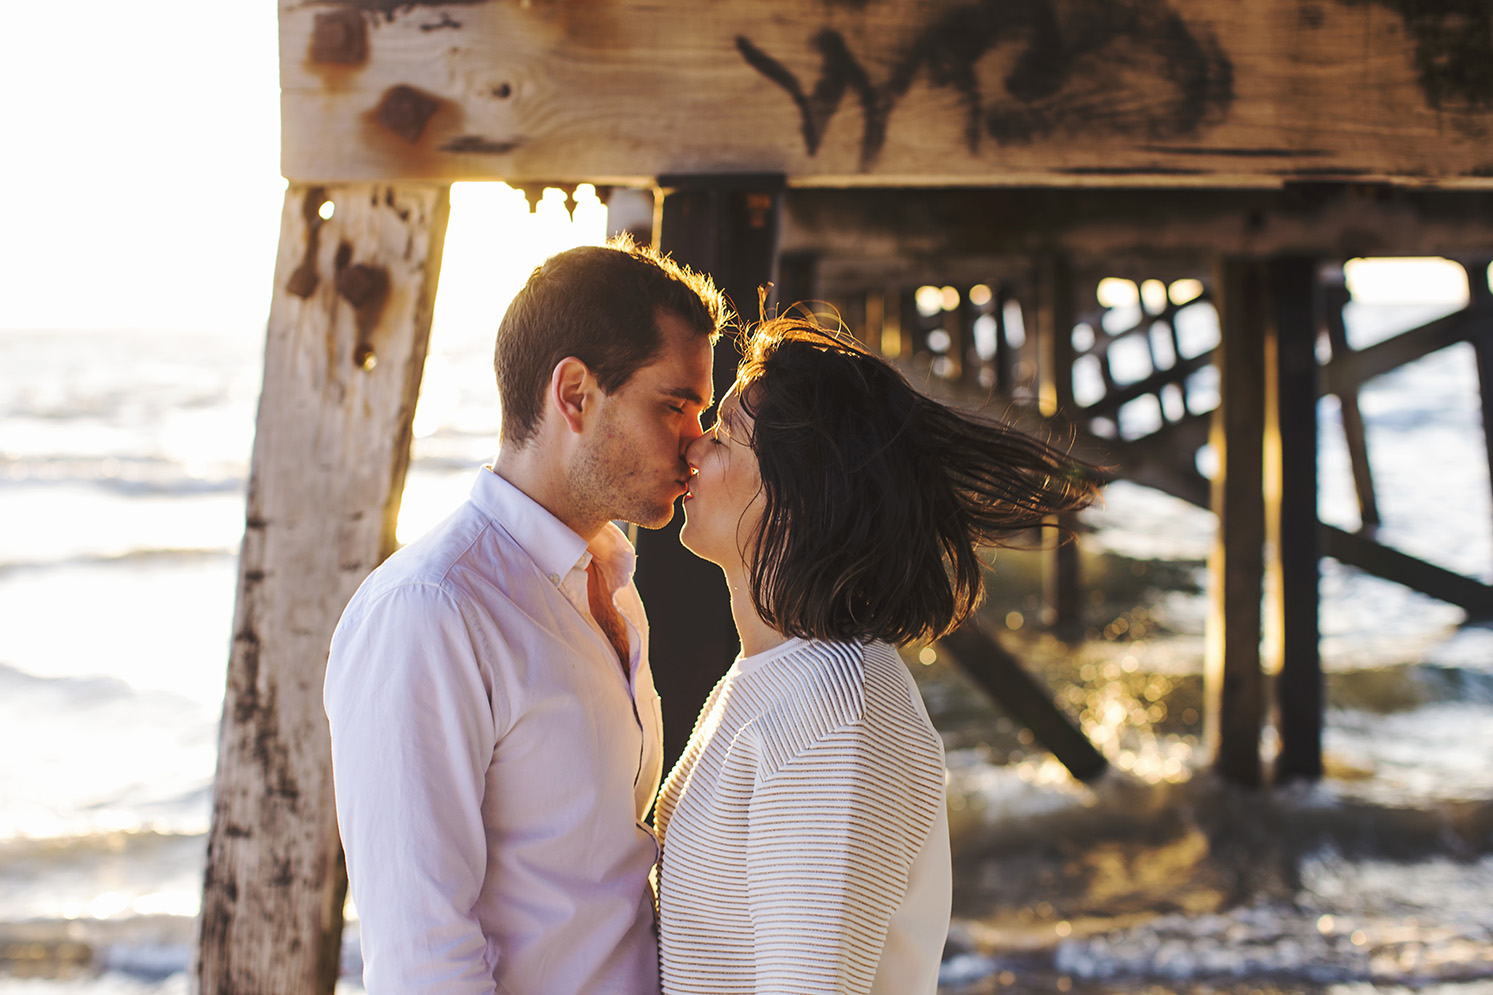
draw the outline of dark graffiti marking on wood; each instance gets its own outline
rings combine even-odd
[[[825,127],[838,109],[846,89],[854,89],[861,105],[864,119],[862,146],[862,162],[874,159],[884,143],[886,119],[890,109],[882,88],[874,85],[839,33],[828,28],[817,33],[811,42],[824,60],[821,75],[812,92],[805,94],[796,76],[784,66],[743,37],[736,38],[738,49],[749,64],[788,92],[799,109],[806,148],[810,155],[817,153]]]
[[[1026,143],[1055,134],[1127,133],[1153,140],[1196,134],[1204,125],[1223,119],[1234,99],[1232,63],[1211,33],[1190,26],[1162,0],[1080,0],[1059,5],[1055,0],[984,0],[959,5],[941,14],[894,51],[856,54],[839,31],[826,26],[808,40],[820,59],[820,78],[807,90],[794,71],[743,35],[735,43],[747,64],[786,91],[798,108],[806,151],[815,155],[848,90],[862,108],[861,166],[873,165],[884,147],[890,114],[918,79],[957,92],[964,115],[963,142],[974,155],[987,135],[999,144]],[[1010,69],[994,85],[981,77],[981,63],[991,55],[1014,56]],[[867,68],[867,63],[891,66],[878,83]]]
[[[1493,107],[1493,4],[1485,0],[1344,0],[1349,6],[1362,6],[1372,3],[1395,12],[1402,18],[1407,32],[1415,40],[1415,66],[1421,88],[1430,107],[1439,110],[1485,110]]]
[[[487,0],[346,0],[355,6],[376,15],[382,15],[386,21],[392,21],[398,15],[409,13],[420,7],[454,6],[461,5],[479,5],[487,2]]]

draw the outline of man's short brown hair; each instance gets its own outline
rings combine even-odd
[[[502,439],[520,446],[533,437],[542,419],[545,392],[555,366],[566,357],[576,357],[586,364],[607,394],[615,392],[658,355],[662,345],[658,319],[660,312],[672,313],[713,343],[730,317],[721,295],[708,275],[696,273],[649,248],[637,246],[624,234],[601,246],[584,246],[558,253],[536,268],[507,309],[496,336],[495,367],[502,411]]]

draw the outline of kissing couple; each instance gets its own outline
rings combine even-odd
[[[950,915],[951,875],[942,744],[896,646],[939,638],[971,614],[984,592],[979,552],[1093,500],[1097,484],[1083,463],[1001,422],[971,417],[925,397],[888,363],[806,317],[774,317],[744,331],[736,383],[714,403],[711,354],[731,315],[710,279],[625,240],[558,253],[536,269],[503,316],[494,353],[502,416],[498,456],[477,472],[468,501],[369,575],[346,608],[331,643],[324,698],[330,723],[338,821],[358,912],[367,992],[492,995],[658,995],[810,992],[933,995]],[[724,571],[741,650],[704,704],[681,760],[663,777],[661,715],[649,665],[649,625],[632,577],[636,554],[616,521],[661,528],[682,497],[684,546]]]

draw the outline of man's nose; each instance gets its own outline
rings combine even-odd
[[[692,468],[698,467],[703,454],[697,450],[703,446],[704,433],[697,430],[692,437],[685,441],[681,448],[681,455],[685,462]]]
[[[704,434],[698,418],[694,419],[687,419],[681,433],[680,446],[681,456],[687,457],[688,451]]]

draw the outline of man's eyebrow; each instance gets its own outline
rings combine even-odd
[[[660,387],[660,393],[665,396],[687,401],[704,407],[707,403],[698,392],[687,386]]]

